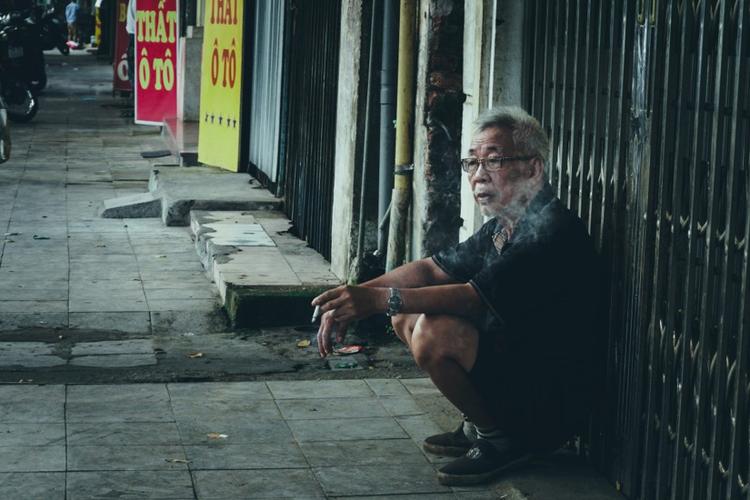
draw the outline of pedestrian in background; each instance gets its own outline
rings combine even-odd
[[[76,0],[71,0],[69,4],[65,7],[65,15],[68,28],[68,37],[69,41],[77,42],[77,26],[78,16],[80,8]]]

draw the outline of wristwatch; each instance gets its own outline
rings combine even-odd
[[[390,317],[394,316],[400,313],[403,306],[403,300],[399,289],[395,288],[389,288],[389,297],[387,303],[387,309],[386,314]]]

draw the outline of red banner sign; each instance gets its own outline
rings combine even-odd
[[[130,92],[132,89],[128,77],[127,52],[129,41],[129,35],[126,30],[127,12],[128,0],[117,0],[116,6],[117,10],[115,33],[115,52],[113,74],[113,87],[115,91],[125,91]]]
[[[178,25],[178,0],[137,0],[136,33],[135,47],[136,63],[135,123],[161,125],[164,120],[177,117],[177,97],[178,91],[177,80],[178,70],[177,66],[178,56],[177,52],[179,32]]]

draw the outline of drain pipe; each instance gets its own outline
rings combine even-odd
[[[371,9],[370,36],[368,63],[368,74],[366,92],[365,119],[364,134],[364,148],[362,160],[361,173],[360,202],[359,206],[358,229],[357,254],[356,265],[358,269],[357,274],[361,275],[363,264],[362,260],[364,252],[364,221],[365,201],[367,186],[368,165],[370,161],[369,147],[370,143],[370,125],[372,94],[372,83],[374,68],[375,22],[377,11],[376,4],[372,4]]]
[[[396,112],[396,71],[398,38],[398,0],[383,0],[383,6],[381,67],[380,76],[380,122],[379,147],[378,243],[376,252],[377,256],[385,255],[388,235],[386,221],[390,207],[390,197],[393,186],[393,173],[395,138],[395,129],[394,124]]]
[[[416,18],[416,0],[401,0],[399,26],[398,70],[394,183],[392,192],[386,266],[387,272],[401,265],[405,261],[406,227],[410,202],[413,165],[413,122],[415,93],[414,84],[414,29]]]

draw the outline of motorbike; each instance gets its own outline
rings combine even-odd
[[[37,12],[35,17],[38,21],[40,31],[42,50],[51,50],[56,48],[64,55],[69,55],[70,49],[67,43],[67,28],[63,20],[53,7],[45,11]]]
[[[46,87],[47,81],[46,69],[42,45],[43,39],[40,21],[33,11],[14,11],[0,18],[0,30],[5,33],[8,43],[9,55],[12,63],[9,70],[16,72],[27,82],[30,89],[36,95]]]
[[[7,25],[0,30],[0,93],[5,103],[8,118],[12,121],[19,122],[28,122],[38,113],[39,103],[37,98],[32,91],[26,73],[23,69],[24,61],[24,47],[19,44],[18,38],[17,27],[13,25]]]

